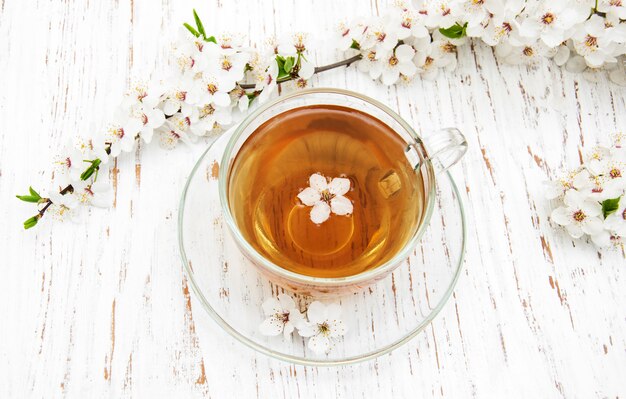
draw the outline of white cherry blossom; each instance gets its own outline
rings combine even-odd
[[[462,12],[461,14],[463,21],[467,22],[467,26],[468,32],[489,22],[489,19],[495,16],[499,16],[504,15],[504,3],[500,0],[471,0],[462,2]]]
[[[236,88],[236,81],[227,76],[218,74],[214,75],[204,74],[200,83],[196,87],[195,95],[197,99],[196,104],[214,104],[221,107],[226,107],[231,105],[230,91]]]
[[[399,40],[403,40],[412,37],[422,38],[428,36],[429,32],[425,25],[425,15],[421,14],[415,10],[411,9],[405,4],[402,3],[401,5],[397,5],[396,14],[389,19],[389,23],[395,25],[395,29]]]
[[[142,122],[136,118],[130,116],[124,108],[118,110],[117,115],[114,122],[107,127],[104,134],[106,142],[111,143],[110,151],[110,155],[114,157],[118,156],[122,151],[126,152],[130,152],[134,150],[136,136],[142,131]]]
[[[64,195],[60,194],[58,188],[52,188],[49,193],[49,197],[52,203],[48,211],[55,219],[61,221],[68,220],[77,223],[82,215],[82,209],[77,198],[69,193]]]
[[[501,43],[496,48],[496,53],[505,60],[508,64],[534,64],[544,57],[553,56],[556,51],[556,49],[548,47],[545,43],[540,40],[536,40],[522,37],[520,45],[512,45],[509,43]]]
[[[525,2],[519,1],[508,1],[505,6],[502,14],[496,14],[492,15],[488,25],[483,29],[481,37],[484,42],[491,46],[495,46],[501,42],[507,42],[514,46],[520,44],[519,38],[519,31],[520,25],[517,16],[525,5]]]
[[[55,161],[55,165],[60,172],[68,175],[70,181],[76,181],[80,180],[80,176],[88,164],[84,162],[85,156],[84,152],[80,150],[70,143],[68,143],[62,152],[62,155]]]
[[[290,337],[295,328],[301,326],[304,321],[304,317],[297,307],[293,299],[289,295],[281,294],[276,298],[268,298],[262,305],[264,313],[267,318],[260,324],[259,329],[262,335],[275,336],[282,333],[286,339]]]
[[[359,33],[355,32],[350,25],[343,21],[336,25],[335,31],[333,33],[333,39],[334,45],[338,50],[345,51],[351,48],[354,39],[358,43],[362,36],[362,31]]]
[[[341,315],[341,306],[335,303],[326,305],[318,301],[313,301],[309,306],[307,310],[307,317],[308,321],[298,328],[299,335],[306,337],[310,337],[307,344],[308,348],[317,353],[328,353],[332,346],[332,341],[346,334],[347,328],[344,322],[340,319]]]
[[[294,56],[307,50],[308,34],[301,32],[297,32],[280,41],[277,48],[278,54],[285,56]]]
[[[457,16],[458,8],[457,1],[453,0],[436,0],[427,2],[427,12],[426,25],[432,28],[448,28],[454,25],[457,21]]]
[[[367,73],[371,79],[377,79],[381,76],[383,69],[383,62],[385,57],[385,53],[379,54],[375,49],[370,49],[362,52],[362,58],[357,64],[357,68],[360,72]]]
[[[258,54],[253,59],[252,65],[252,70],[249,72],[252,79],[255,84],[255,91],[260,92],[258,99],[261,104],[266,101],[276,92],[277,88],[278,65],[275,59],[276,58],[264,57]]]
[[[626,20],[626,1],[620,0],[599,0],[597,9],[600,12],[606,13],[609,17],[610,16],[618,18],[622,20]]]
[[[447,40],[436,40],[430,43],[430,38],[425,38],[420,40],[421,44],[413,44],[417,51],[413,60],[418,68],[418,71],[423,79],[432,80],[436,78],[440,69],[445,68],[453,69],[456,65],[456,46]]]
[[[197,85],[189,76],[170,77],[170,85],[171,89],[166,92],[162,109],[165,115],[170,116],[180,111],[186,114],[189,114],[198,98],[194,95]]]
[[[401,28],[387,25],[381,20],[375,19],[368,27],[368,28],[365,32],[364,37],[361,44],[363,49],[369,49],[373,48],[377,53],[386,54],[392,51],[398,43],[398,32]]]
[[[583,24],[581,28],[574,33],[573,38],[574,47],[578,53],[584,58],[588,66],[594,68],[602,66],[606,62],[615,62],[616,60],[613,54],[616,44],[606,32],[608,28],[605,25],[605,19],[597,15],[594,15]]]
[[[125,95],[117,112],[117,118],[120,125],[133,123],[133,129],[137,124],[139,127],[139,134],[146,143],[150,142],[152,138],[154,130],[162,125],[165,121],[165,115],[163,110],[159,107],[164,91],[160,84],[154,83],[149,84],[141,81],[134,83],[131,88]],[[169,110],[170,106],[174,108],[180,108],[182,104],[178,99],[173,100],[166,98],[164,108]],[[171,96],[185,97],[185,94],[170,92]]]
[[[304,205],[313,207],[310,213],[311,221],[317,224],[325,222],[330,216],[331,212],[337,215],[348,215],[352,213],[353,209],[352,201],[344,196],[350,189],[351,184],[349,179],[345,178],[333,178],[329,183],[325,176],[316,173],[310,176],[309,181],[310,186],[301,191],[297,196]]]
[[[565,227],[569,234],[574,238],[579,238],[584,234],[594,235],[600,232],[603,227],[603,223],[601,219],[602,211],[602,206],[596,201],[590,200],[583,194],[574,189],[567,191],[564,196],[564,206],[556,208],[551,215],[551,219],[556,223]]]
[[[80,204],[93,206],[102,208],[106,208],[110,207],[113,201],[113,192],[109,183],[100,180],[92,183],[81,181],[72,183],[73,191],[71,195],[75,197]]]
[[[539,37],[545,45],[552,47],[556,47],[566,39],[566,33],[577,21],[575,10],[569,7],[569,3],[565,0],[551,0],[541,2],[530,12],[530,16],[522,21],[520,28],[520,32],[521,36],[533,39]]]
[[[383,64],[381,80],[384,85],[392,85],[396,83],[401,74],[410,78],[417,72],[417,67],[413,62],[413,58],[416,52],[410,45],[402,44],[396,48],[392,54],[386,58]]]
[[[235,87],[236,83],[244,78],[245,71],[245,67],[250,57],[248,53],[244,52],[232,51],[232,49],[221,49],[216,57],[209,62],[207,68],[203,71],[203,75],[208,75],[215,79],[217,83],[226,87]],[[227,91],[231,90],[225,89]]]

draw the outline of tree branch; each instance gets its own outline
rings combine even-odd
[[[347,59],[334,63],[314,68],[314,74],[316,74],[344,66],[348,66],[362,58],[361,53]],[[253,89],[257,86],[254,84],[243,84],[239,86],[245,90]],[[297,78],[297,74],[296,76],[291,76],[288,78],[279,80],[277,83],[283,83]]]

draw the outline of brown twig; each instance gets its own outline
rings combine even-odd
[[[361,53],[347,59],[334,63],[314,68],[314,74],[316,74],[344,66],[348,66],[362,58]],[[299,76],[295,75],[290,77],[278,80],[277,84],[278,83],[283,83],[295,79]],[[245,90],[254,89],[256,85],[254,84],[243,84],[239,86]]]

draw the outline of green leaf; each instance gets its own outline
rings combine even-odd
[[[282,83],[285,80],[289,79],[290,75],[283,70],[281,69],[278,74],[277,77],[277,81],[278,83]]]
[[[277,78],[278,80],[287,78],[291,75],[285,71],[285,65],[287,61],[287,59],[285,59],[285,57],[277,55],[276,58],[277,63],[278,67],[278,73]],[[291,58],[293,57],[288,57]]]
[[[197,27],[197,31],[206,39],[206,34],[202,23],[195,9],[193,9],[193,13],[195,21]]]
[[[80,177],[83,181],[88,179],[89,178],[98,170],[101,163],[101,159],[96,159],[92,161],[91,160],[91,165],[82,173]]]
[[[448,28],[441,28],[440,27],[439,32],[446,37],[453,39],[463,38],[466,34],[467,25],[467,21],[463,26],[458,23]]]
[[[217,44],[216,38],[213,36],[209,36],[211,37],[206,38],[206,36],[204,40],[207,42],[212,42]]]
[[[29,229],[35,226],[38,222],[38,221],[41,217],[40,215],[36,215],[32,217],[23,222],[24,228],[25,229]]]
[[[31,187],[29,187],[29,191],[31,195],[39,198],[40,200],[41,198],[41,196]]]
[[[182,24],[196,37],[199,37],[200,35],[192,26],[187,23]]]
[[[295,58],[293,57],[288,57],[285,62],[283,66],[285,73],[290,74],[294,66],[295,62]]]
[[[38,203],[41,198],[42,197],[30,195],[16,195],[16,198],[20,199],[22,201],[33,203]]]
[[[619,203],[621,198],[621,196],[616,198],[611,199],[607,199],[602,202],[602,209],[604,218],[617,211],[619,207]]]
[[[351,43],[350,48],[358,50],[360,50],[360,45],[356,40],[352,39],[352,45]]]
[[[248,106],[250,106],[254,100],[258,95],[257,91],[252,93],[246,93],[246,95],[248,99]]]

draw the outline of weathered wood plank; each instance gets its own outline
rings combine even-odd
[[[0,280],[0,397],[167,396],[361,398],[376,393],[388,397],[614,397],[626,395],[626,325],[624,255],[618,252],[597,253],[589,243],[573,242],[550,225],[548,203],[542,199],[541,181],[578,162],[579,152],[598,143],[608,144],[608,134],[626,127],[626,91],[607,82],[589,83],[546,62],[530,68],[499,65],[489,47],[461,48],[458,69],[432,82],[420,81],[409,87],[384,88],[351,69],[331,71],[313,79],[316,86],[344,87],[369,94],[393,107],[422,130],[452,125],[460,127],[469,139],[470,151],[454,174],[465,191],[470,225],[466,268],[453,298],[433,324],[405,347],[376,361],[332,370],[287,365],[255,353],[232,340],[205,315],[190,292],[178,257],[175,217],[181,188],[200,149],[166,152],[152,145],[118,161],[110,177],[116,181],[116,208],[92,211],[84,225],[43,225],[24,234],[20,223],[30,214],[12,198],[30,184],[44,187],[50,180],[51,162],[65,140],[105,121],[130,78],[164,66],[168,52],[167,34],[189,16],[193,5],[216,30],[237,30],[257,41],[273,34],[297,29],[327,31],[338,18],[379,13],[383,4],[330,1],[282,3],[259,0],[246,2],[196,1],[66,2],[2,0],[0,6],[0,253],[2,276]],[[330,60],[335,54],[317,51],[318,62]]]

